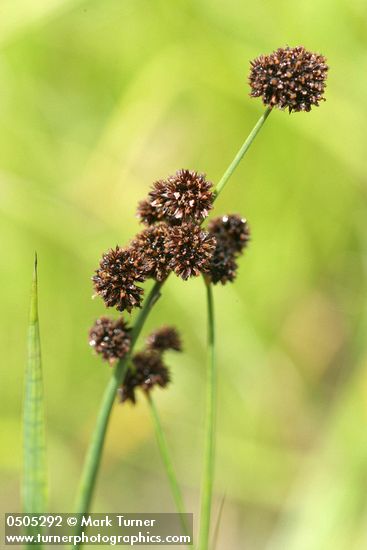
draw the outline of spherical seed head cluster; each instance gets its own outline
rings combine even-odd
[[[105,317],[100,317],[95,323],[89,331],[89,343],[94,349],[96,353],[101,355],[104,360],[108,361],[112,364],[117,360],[123,358],[129,351],[131,343],[130,329],[122,318],[115,320]]]
[[[233,282],[237,274],[237,270],[238,266],[235,260],[232,252],[226,248],[225,244],[219,241],[214,252],[211,262],[209,276],[210,279],[213,284],[217,284],[220,283],[224,285],[228,282]]]
[[[149,200],[143,200],[138,203],[137,214],[138,219],[145,225],[149,226],[159,221],[164,217],[161,211],[150,204]]]
[[[235,259],[241,254],[249,242],[250,236],[250,232],[248,224],[246,220],[235,214],[231,214],[212,219],[208,226],[209,233],[215,237],[216,241],[216,247],[211,259],[210,267],[208,276],[213,284],[222,283],[233,282],[236,276],[238,266]]]
[[[200,222],[207,217],[209,211],[212,207],[213,197],[211,182],[207,181],[205,175],[191,170],[183,169],[170,176],[165,180],[159,180],[153,184],[153,188],[150,192],[148,201],[154,214],[144,216],[146,220],[159,216],[163,218],[169,223],[176,225],[189,221]]]
[[[179,226],[173,227],[168,236],[166,243],[166,251],[171,255],[170,268],[179,276],[185,280],[192,276],[198,276],[200,273],[207,272],[210,266],[210,262],[216,246],[216,238],[196,225],[190,223],[186,223]]]
[[[121,249],[118,245],[116,249],[112,249],[103,255],[95,275],[92,279],[97,294],[101,296],[107,307],[115,307],[119,311],[127,310],[129,313],[135,307],[140,307],[143,293],[143,289],[136,285],[136,282],[141,282],[145,280],[146,265],[146,261],[140,253],[132,248]]]
[[[131,243],[132,248],[134,249],[146,259],[146,276],[161,282],[167,277],[170,271],[169,265],[170,257],[166,250],[166,245],[167,235],[170,229],[165,223],[159,223],[146,229],[138,234]]]
[[[248,244],[250,237],[250,232],[247,220],[236,214],[230,214],[213,219],[209,222],[208,227],[209,232],[215,236],[218,241],[226,241],[228,250],[232,251],[235,255],[241,253]]]
[[[149,335],[146,342],[147,348],[161,352],[168,351],[166,350],[182,351],[182,344],[180,336],[178,332],[174,327],[165,326],[156,330]]]
[[[302,46],[292,48],[280,48],[269,55],[262,55],[251,62],[251,68],[249,82],[252,90],[250,94],[253,97],[262,97],[263,103],[272,107],[276,106],[281,109],[289,108],[289,112],[310,111],[312,106],[318,106],[320,101],[324,100],[325,81],[327,77],[328,68],[325,57],[319,54],[307,50]]]
[[[168,369],[163,362],[161,353],[154,350],[144,350],[134,355],[132,362],[133,362],[134,370],[130,369],[126,376],[123,384],[120,389],[120,398],[122,403],[129,399],[132,403],[136,402],[135,390],[139,387],[148,393],[156,384],[163,388],[170,382],[170,377]]]

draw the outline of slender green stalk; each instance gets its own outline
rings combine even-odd
[[[212,285],[206,280],[208,332],[208,356],[207,369],[206,392],[205,431],[204,469],[203,473],[202,482],[200,515],[199,546],[199,550],[208,550],[212,501],[214,474],[215,440],[216,400],[216,369],[215,346],[215,331],[214,308]]]
[[[98,470],[101,458],[102,450],[107,428],[109,418],[116,395],[117,390],[126,372],[127,366],[126,361],[120,361],[116,367],[113,375],[109,381],[104,393],[101,406],[97,420],[95,429],[86,458],[79,488],[78,497],[76,508],[77,513],[87,513],[89,510]]]
[[[219,195],[246,153],[250,147],[266,120],[273,108],[268,107],[260,118],[247,138],[233,160],[216,186],[214,191],[215,199]]]
[[[131,349],[129,353],[126,357],[119,361],[107,386],[103,397],[96,425],[85,461],[78,493],[76,507],[76,512],[83,514],[89,511],[101,458],[105,438],[109,419],[118,388],[123,381],[134,346],[139,336],[146,319],[151,309],[159,297],[161,288],[164,283],[156,282],[146,300],[137,318],[132,332],[131,345]],[[73,547],[79,549],[80,544]],[[81,530],[80,528],[76,534],[80,534]]]
[[[200,515],[199,546],[199,550],[208,550],[210,531],[210,527],[214,474],[215,448],[216,392],[216,373],[214,308],[212,288],[210,283],[206,280],[208,321],[208,355],[206,409],[205,420],[205,444],[204,467],[202,482]],[[272,110],[269,106],[260,118],[214,189],[214,201],[217,198],[241,161],[253,142]]]
[[[163,461],[175,503],[180,516],[182,527],[185,534],[190,534],[185,518],[185,508],[182,495],[175,471],[170,454],[167,442],[160,419],[159,414],[153,399],[150,393],[147,393],[147,399],[151,413],[154,425],[158,447]]]

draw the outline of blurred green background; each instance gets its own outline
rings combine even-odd
[[[241,166],[216,204],[215,213],[239,212],[249,219],[253,236],[235,285],[215,288],[218,336],[219,382],[218,440],[215,513],[224,494],[225,502],[217,549],[326,550],[363,549],[367,547],[367,448],[366,169],[365,136],[367,105],[366,4],[360,0],[316,0],[243,3],[239,0],[2,0],[0,4],[0,116],[1,346],[3,353],[1,380],[1,510],[18,511],[21,458],[21,411],[28,305],[34,250],[38,251],[41,332],[46,396],[52,511],[71,511],[77,480],[104,387],[111,373],[108,366],[92,355],[87,343],[87,331],[96,317],[106,312],[100,299],[92,300],[91,276],[103,251],[117,244],[123,245],[138,229],[134,206],[146,193],[151,182],[183,167],[204,171],[216,183],[263,110],[261,101],[248,98],[247,74],[250,59],[284,45],[302,45],[326,55],[330,66],[326,103],[309,114],[273,113]],[[184,334],[185,354],[170,357],[174,381],[168,391],[156,390],[155,397],[165,425],[189,511],[197,513],[202,456],[205,353],[205,299],[201,279],[186,283],[171,277],[144,333],[164,322],[174,323]],[[108,435],[93,511],[174,511],[146,405],[141,398],[138,407],[116,405]]]

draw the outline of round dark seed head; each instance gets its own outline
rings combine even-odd
[[[142,223],[149,226],[161,220],[163,217],[161,213],[158,209],[151,205],[150,201],[146,200],[143,200],[139,202],[137,210],[137,216]]]
[[[217,241],[221,241],[225,242],[226,254],[230,252],[236,255],[241,253],[246,246],[247,246],[250,239],[250,230],[246,219],[242,218],[239,215],[233,214],[217,217],[209,222],[208,227],[209,232],[216,237]]]
[[[154,385],[158,385],[164,387],[169,383],[170,379],[169,372],[167,368],[164,364],[160,353],[154,350],[145,350],[135,354],[132,361],[139,379],[139,385],[142,389],[147,391],[151,389]]]
[[[126,374],[123,384],[120,387],[118,391],[119,398],[121,403],[123,403],[126,401],[131,401],[134,405],[136,402],[136,398],[135,391],[139,384],[137,376],[135,370],[129,369]]]
[[[92,346],[96,353],[102,355],[103,359],[110,362],[112,364],[117,360],[123,358],[129,351],[131,343],[130,329],[125,321],[121,318],[117,320],[105,317],[100,317],[89,331],[89,344]]]
[[[160,180],[154,183],[152,191],[149,194],[149,201],[151,206],[168,222],[175,225],[180,224],[185,221],[194,221],[200,223],[208,214],[212,207],[213,197],[211,182],[207,181],[205,175],[191,170],[183,169],[170,176],[165,180]]]
[[[220,283],[223,285],[229,282],[233,282],[236,277],[238,265],[237,264],[233,252],[227,248],[223,242],[219,241],[217,245],[211,261],[210,270],[208,274],[210,281],[214,284]]]
[[[146,276],[153,278],[158,281],[163,281],[168,275],[170,271],[169,264],[170,260],[170,256],[165,250],[166,245],[167,235],[171,228],[164,223],[159,223],[146,229],[137,235],[131,243],[132,248],[136,250],[145,258],[146,264]]]
[[[282,109],[288,108],[289,112],[296,111],[310,111],[312,106],[318,106],[320,101],[324,100],[323,94],[326,87],[325,83],[327,76],[328,68],[325,56],[306,50],[303,46],[280,48],[269,55],[263,55],[251,61],[251,69],[249,79],[252,97],[261,97],[264,104]]]
[[[166,245],[166,252],[171,256],[170,267],[178,276],[185,280],[192,276],[197,276],[201,273],[207,272],[210,267],[210,262],[216,246],[216,238],[196,225],[186,223],[179,226],[173,227],[167,238]]]
[[[154,350],[145,350],[134,355],[132,362],[134,369],[129,370],[125,378],[124,382],[119,391],[121,402],[128,400],[134,403],[136,402],[135,390],[139,387],[148,393],[154,386],[158,385],[163,388],[170,382],[170,377],[168,369],[163,363],[161,354]]]
[[[117,245],[116,249],[112,249],[103,255],[95,275],[92,279],[96,293],[101,296],[105,303],[106,307],[115,307],[119,311],[127,310],[129,313],[135,307],[140,307],[143,293],[143,289],[136,285],[136,282],[143,282],[146,278],[146,261],[140,253],[132,248],[121,249]]]
[[[148,349],[155,350],[161,352],[168,350],[182,351],[182,345],[180,336],[178,332],[174,327],[164,326],[152,332],[148,337],[146,342]]]

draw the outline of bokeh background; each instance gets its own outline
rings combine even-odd
[[[70,512],[84,455],[104,387],[112,372],[92,354],[87,343],[87,331],[96,317],[106,312],[100,299],[92,300],[91,276],[103,251],[117,244],[123,245],[138,229],[134,206],[146,193],[151,182],[184,166],[205,172],[216,183],[263,110],[261,101],[248,98],[247,74],[250,59],[280,46],[302,44],[327,56],[330,67],[326,103],[306,115],[274,111],[245,160],[215,205],[215,213],[239,212],[249,219],[253,237],[235,285],[215,288],[218,336],[219,400],[215,514],[225,499],[217,549],[282,550],[359,550],[367,547],[367,462],[366,143],[367,86],[366,5],[360,0],[316,0],[243,3],[239,0],[2,0],[0,7],[0,112],[1,350],[1,508],[6,511],[20,510],[21,413],[28,304],[34,250],[39,254],[40,316],[47,415],[51,510]],[[169,321],[183,331],[185,354],[169,357],[175,383],[166,391],[156,390],[156,401],[163,419],[189,511],[197,513],[202,458],[205,354],[205,298],[201,279],[186,283],[171,277],[145,331]],[[175,511],[156,446],[149,413],[142,398],[138,406],[115,406],[93,511]]]

